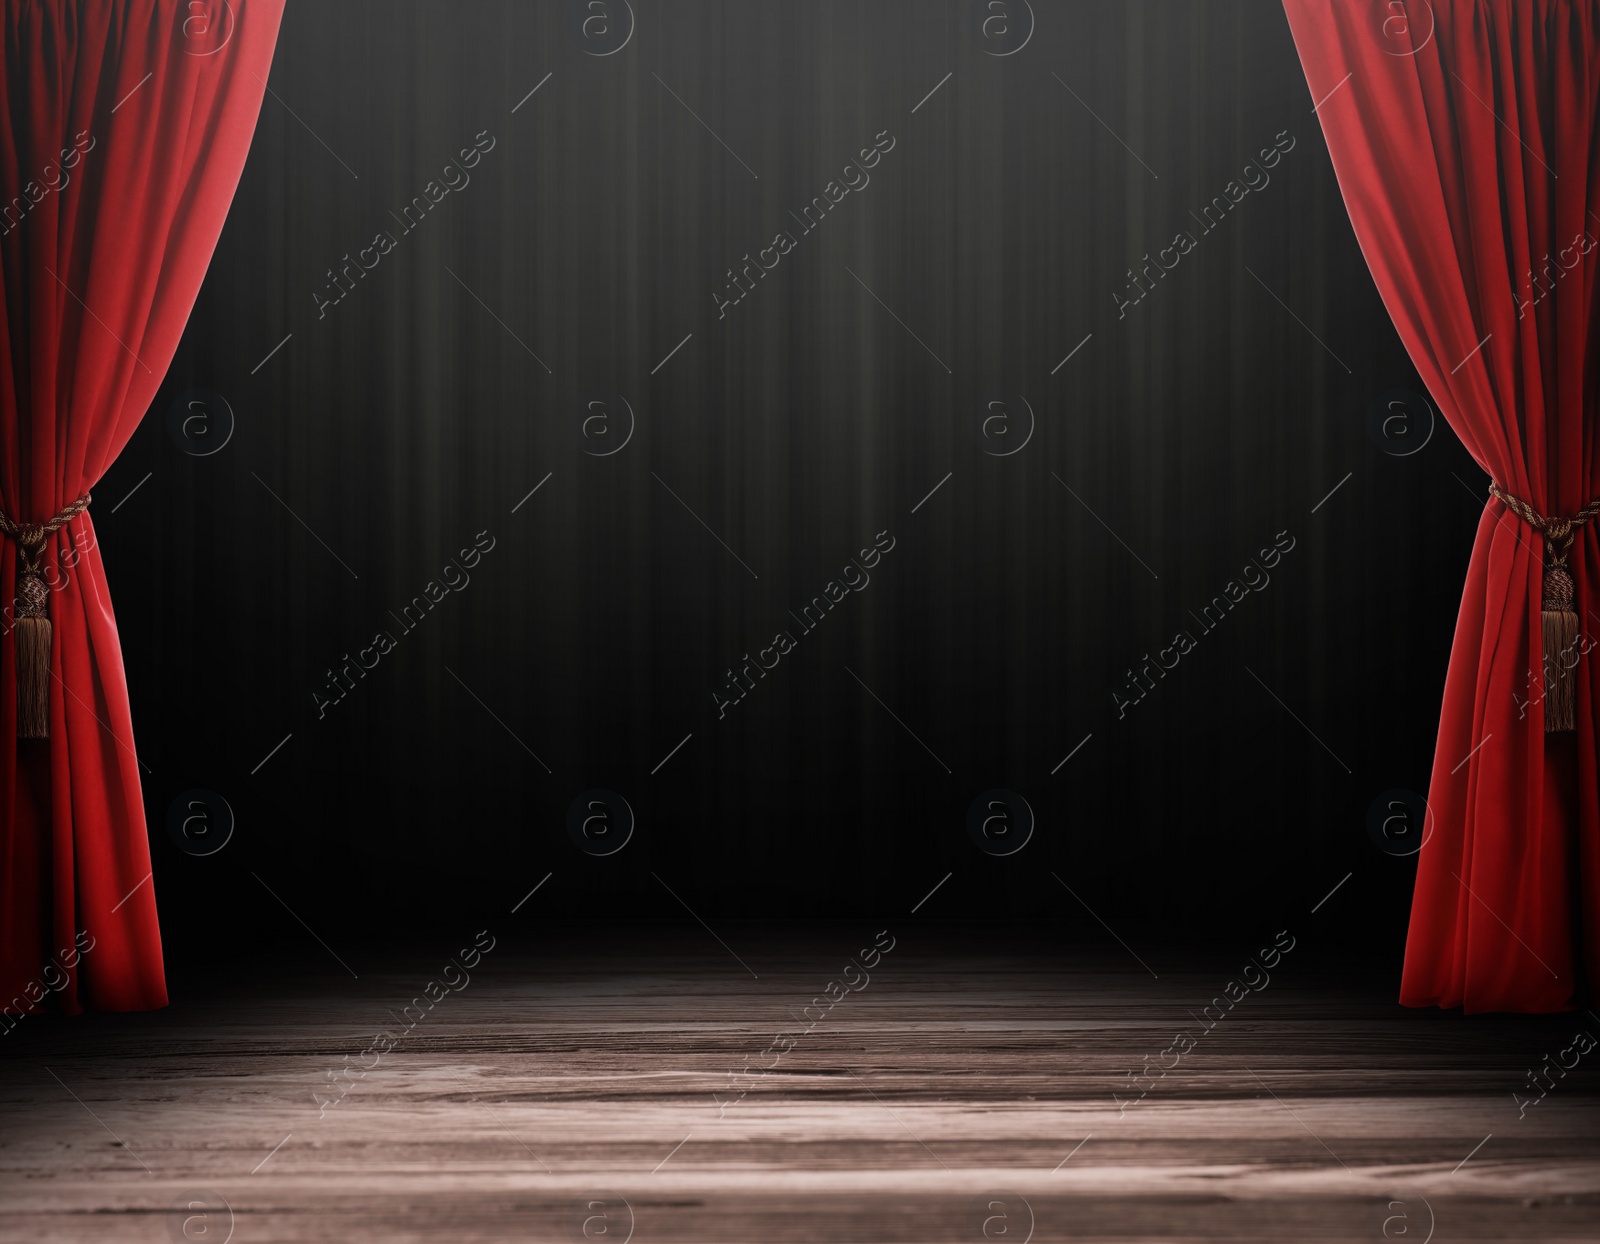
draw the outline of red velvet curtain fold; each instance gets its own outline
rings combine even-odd
[[[1572,516],[1600,493],[1596,411],[1600,375],[1595,280],[1600,257],[1600,14],[1595,5],[1557,0],[1285,0],[1286,10],[1356,236],[1411,359],[1450,426],[1498,485],[1547,516]],[[1597,777],[1597,708],[1600,698],[1600,639],[1600,529],[1583,527],[1570,553],[1580,625],[1576,732],[1546,734],[1539,702],[1542,688],[1541,537],[1497,500],[1489,500],[1478,526],[1448,670],[1429,798],[1433,827],[1421,851],[1401,992],[1404,1004],[1532,1012],[1570,1009],[1600,968],[1600,781]]]
[[[16,523],[42,523],[95,485],[123,447],[157,393],[198,293],[239,178],[259,112],[284,0],[8,0],[4,7],[5,76],[0,103],[0,508]],[[89,513],[51,537],[43,557],[52,625],[50,738],[17,739],[12,598],[17,548],[0,540],[0,1010],[14,1014],[56,1001],[64,1008],[141,1009],[165,1005],[164,974],[134,734],[115,621]]]

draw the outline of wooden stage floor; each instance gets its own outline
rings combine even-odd
[[[733,924],[670,929],[547,930],[513,946],[504,936],[466,972],[443,968],[473,937],[408,951],[338,946],[354,978],[312,944],[292,961],[180,979],[168,1011],[140,1016],[28,1017],[0,1041],[0,1237],[31,1241],[641,1241],[827,1241],[1576,1240],[1600,1237],[1600,1051],[1574,1056],[1574,1033],[1600,1034],[1594,1015],[1464,1018],[1396,1007],[1393,968],[1352,971],[1293,950],[1238,1003],[1206,1013],[1252,952],[1137,947],[1149,970],[1110,941],[1084,946],[1028,936],[906,926],[863,977],[857,952],[873,946],[872,926],[780,930]],[[1529,1069],[1576,1063],[1529,1089]]]

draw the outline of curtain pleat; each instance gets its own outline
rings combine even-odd
[[[126,443],[158,391],[199,291],[239,178],[258,116],[283,8],[282,0],[10,0],[3,6],[5,71],[0,102],[0,510],[16,523],[42,523],[95,485]],[[0,1011],[15,1015],[54,1001],[66,1010],[154,1008],[166,1004],[162,955],[132,720],[115,620],[90,514],[85,513],[51,537],[43,554],[53,632],[49,739],[18,739],[12,595],[18,550],[11,540],[0,541]]]
[[[1594,293],[1600,254],[1600,9],[1566,0],[1416,0],[1374,3],[1285,0],[1286,10],[1356,237],[1400,337],[1445,419],[1493,481],[1546,516],[1572,516],[1600,493],[1600,451],[1595,434],[1600,363]],[[1433,829],[1421,849],[1401,989],[1404,1004],[1531,1012],[1572,1009],[1600,966],[1600,826],[1596,708],[1600,698],[1600,530],[1583,526],[1570,554],[1580,626],[1576,731],[1546,734],[1540,702],[1543,674],[1541,537],[1497,499],[1487,500],[1469,563],[1444,692],[1429,798]]]

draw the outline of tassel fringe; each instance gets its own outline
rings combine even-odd
[[[1575,673],[1577,652],[1578,620],[1576,613],[1568,611],[1547,611],[1542,614],[1546,672],[1546,689],[1543,702],[1546,733],[1576,730],[1576,681]]]
[[[51,655],[53,629],[48,614],[49,590],[41,567],[48,539],[85,510],[93,498],[87,492],[42,525],[16,523],[0,511],[0,534],[12,539],[17,547],[14,592],[15,624],[14,649],[16,684],[16,726],[19,739],[43,739],[49,736]]]
[[[1544,716],[1546,733],[1576,730],[1577,668],[1579,661],[1579,618],[1573,609],[1575,582],[1562,564],[1547,564],[1544,577],[1542,624],[1545,675]]]
[[[1546,733],[1576,730],[1577,670],[1581,658],[1578,616],[1575,607],[1576,583],[1566,563],[1578,529],[1600,515],[1600,497],[1596,497],[1571,518],[1547,517],[1491,480],[1488,492],[1541,535],[1545,546],[1542,603],[1542,632],[1544,679],[1543,709]]]
[[[52,638],[52,625],[48,617],[22,617],[16,621],[15,636],[17,688],[17,736],[26,739],[44,739],[49,735],[49,685]]]

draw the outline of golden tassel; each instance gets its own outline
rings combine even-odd
[[[41,528],[24,529],[25,536],[39,531],[38,540],[30,546],[19,537],[16,597],[15,666],[17,685],[17,734],[20,739],[47,739],[49,732],[49,687],[52,628],[47,609],[48,590],[39,567],[39,557],[44,538]]]
[[[1574,608],[1575,582],[1563,564],[1551,563],[1545,569],[1543,582],[1542,623],[1545,676],[1544,715],[1546,733],[1576,730],[1577,677],[1579,620]]]
[[[1593,499],[1573,518],[1546,518],[1526,502],[1506,492],[1491,480],[1488,491],[1543,537],[1545,549],[1542,595],[1542,627],[1544,690],[1542,701],[1546,733],[1576,730],[1577,668],[1580,659],[1579,620],[1575,608],[1575,581],[1565,563],[1579,527],[1600,515],[1600,498]]]
[[[41,739],[49,737],[51,661],[53,630],[48,611],[49,592],[41,565],[48,538],[79,515],[92,501],[88,492],[42,525],[16,524],[0,512],[0,533],[11,538],[17,545],[14,604],[16,621],[14,642],[17,691],[16,706],[17,738],[22,739]]]

